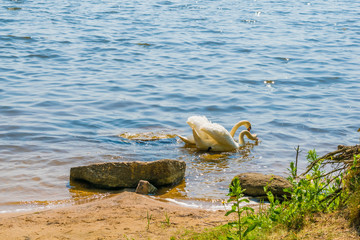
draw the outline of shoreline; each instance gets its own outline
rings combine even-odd
[[[94,194],[91,196],[86,196],[77,198],[57,200],[48,200],[11,202],[3,205],[3,206],[7,206],[4,209],[0,210],[0,215],[11,214],[17,214],[36,212],[49,210],[53,210],[61,208],[65,208],[73,206],[82,205],[115,197],[121,194],[126,192],[135,193],[134,189],[128,188],[124,190],[116,193],[102,193]],[[209,199],[185,198],[173,196],[166,193],[159,195],[154,195],[150,194],[146,195],[142,194],[137,195],[142,195],[154,200],[167,203],[186,208],[197,209],[210,210],[208,211],[224,210],[224,205],[221,203],[226,200],[227,196],[223,199]],[[252,205],[253,204],[258,204],[255,198],[248,197]]]
[[[37,211],[4,213],[0,214],[0,239],[43,239],[169,239],[173,236],[176,237],[186,230],[197,231],[227,223],[232,217],[225,217],[225,209],[221,210],[208,210],[183,206],[167,201],[158,200],[145,195],[140,195],[133,192],[123,192],[113,196],[77,205],[64,206]]]

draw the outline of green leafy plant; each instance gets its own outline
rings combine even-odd
[[[271,220],[285,225],[290,229],[298,230],[301,229],[304,223],[305,216],[309,216],[311,218],[314,213],[332,211],[338,209],[340,205],[340,200],[332,198],[336,193],[340,187],[341,183],[341,175],[335,177],[331,177],[324,172],[321,168],[322,162],[318,157],[315,150],[310,150],[307,155],[307,159],[312,167],[308,174],[299,179],[297,177],[297,169],[293,162],[290,163],[290,177],[287,179],[292,183],[292,188],[284,190],[292,197],[286,200],[281,203],[275,199],[271,192],[267,191],[267,188],[264,188],[270,203],[267,214],[267,215]]]
[[[289,239],[297,239],[297,233],[307,224],[312,222],[311,220],[315,219],[319,212],[331,212],[348,207],[350,223],[360,230],[360,155],[354,155],[354,160],[348,160],[352,157],[344,154],[349,152],[349,148],[343,148],[335,151],[319,158],[315,150],[310,150],[307,155],[308,167],[303,174],[298,175],[297,170],[297,163],[291,162],[289,169],[289,180],[292,186],[291,188],[285,190],[286,194],[282,202],[271,193],[268,186],[264,187],[269,204],[260,203],[258,212],[254,215],[254,209],[243,205],[250,202],[243,198],[244,194],[244,190],[240,186],[239,179],[234,179],[230,187],[229,198],[226,203],[233,203],[230,210],[226,212],[226,216],[232,214],[236,215],[236,220],[204,234],[190,238],[194,239],[266,239],[267,236],[277,232],[282,235],[277,235],[269,239],[280,239],[284,232]],[[296,149],[298,159],[299,147]],[[330,168],[331,163],[335,165]]]
[[[236,213],[236,221],[229,222],[228,224],[231,228],[235,227],[237,230],[236,232],[239,239],[245,239],[250,232],[255,229],[258,223],[254,219],[254,209],[250,207],[246,206],[241,207],[242,203],[249,203],[249,200],[245,198],[243,192],[246,191],[242,189],[238,178],[235,178],[230,185],[230,191],[228,195],[230,197],[227,201],[228,203],[233,202],[233,205],[231,206],[231,210],[227,211],[225,216],[231,215],[229,214]],[[233,239],[233,237],[228,237],[228,239]],[[245,211],[245,216],[242,215]]]
[[[270,229],[275,226],[282,225],[291,230],[300,230],[304,225],[306,217],[312,218],[315,213],[322,212],[330,212],[340,208],[344,193],[340,191],[342,183],[342,173],[334,176],[325,172],[322,168],[322,162],[318,157],[315,150],[310,150],[307,156],[307,159],[312,167],[306,176],[298,177],[297,174],[297,166],[291,161],[289,170],[290,176],[288,179],[293,187],[289,189],[284,189],[288,196],[284,196],[285,200],[281,202],[268,190],[268,186],[264,187],[269,203],[268,208],[260,209],[254,217],[260,229]],[[299,152],[299,148],[297,148],[297,152]]]

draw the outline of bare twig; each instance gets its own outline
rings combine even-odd
[[[337,189],[332,195],[332,197],[331,201],[328,202],[327,207],[329,207],[332,202],[341,195],[341,190],[342,192],[343,188],[341,188]],[[329,196],[331,196],[330,194]]]
[[[299,153],[302,151],[299,151],[300,147],[299,144],[296,149],[295,147],[296,152],[296,156],[295,169],[295,178],[297,178],[297,174],[298,164],[298,159]]]
[[[345,166],[341,168],[337,168],[327,173],[323,174],[320,176],[313,179],[314,180],[316,179],[325,177],[334,173],[337,172],[344,170],[348,167],[346,166]]]
[[[337,178],[341,176],[342,173],[341,172],[337,174],[337,176],[331,178],[318,192],[319,193],[323,191],[326,187],[330,185],[330,183],[337,179]]]
[[[343,189],[344,188],[340,188],[336,190],[331,194],[327,196],[319,202],[322,202],[327,201],[329,199],[334,198],[332,197],[336,196],[331,202],[335,199],[336,199],[336,198],[338,195]]]

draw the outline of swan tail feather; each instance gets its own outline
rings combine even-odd
[[[191,136],[187,137],[184,137],[179,135],[177,135],[183,142],[190,145],[194,145],[195,143],[194,139],[191,137],[193,136],[189,137]]]

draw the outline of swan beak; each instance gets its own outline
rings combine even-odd
[[[251,125],[250,128],[249,126],[247,130],[250,132],[251,128]]]

